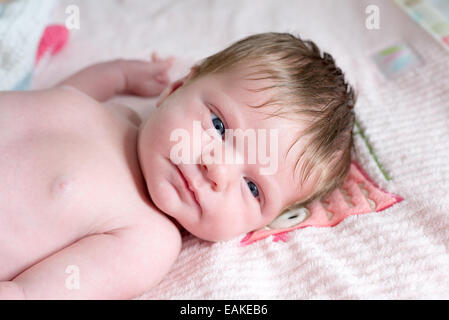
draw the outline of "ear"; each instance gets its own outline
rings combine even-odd
[[[368,175],[355,160],[352,160],[349,173],[340,187],[335,189],[331,194],[324,199],[317,199],[313,201],[305,207],[294,209],[283,214],[274,220],[269,226],[249,233],[245,238],[240,241],[241,245],[246,245],[269,236],[274,236],[273,241],[283,240],[288,232],[293,230],[311,226],[318,227],[331,227],[336,225],[349,216],[382,211],[394,204],[404,200],[401,196],[387,192],[374,183]]]
[[[292,227],[298,225],[305,220],[310,216],[310,214],[309,210],[305,207],[301,207],[296,209],[290,210],[277,217],[274,221],[273,221],[267,226],[271,229],[284,229]]]
[[[158,107],[162,104],[165,99],[178,89],[184,85],[184,83],[188,81],[192,76],[196,74],[198,68],[195,64],[195,66],[191,67],[189,74],[177,80],[172,83],[166,88],[164,90],[160,95],[158,100],[156,104],[156,107]]]

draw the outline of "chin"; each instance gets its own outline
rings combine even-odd
[[[210,230],[204,231],[206,230],[198,230],[198,228],[196,225],[194,228],[190,228],[186,224],[186,226],[180,222],[181,225],[188,231],[193,235],[198,238],[206,241],[215,242],[225,241],[230,240],[240,235],[241,234],[234,234],[219,232],[211,232]]]

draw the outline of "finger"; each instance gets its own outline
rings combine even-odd
[[[165,84],[169,82],[169,79],[167,74],[159,74],[155,76],[154,79],[158,82],[162,84]]]
[[[159,61],[161,62],[156,62],[151,64],[151,71],[150,71],[152,76],[155,76],[159,74],[163,74],[168,72],[172,65],[170,62],[166,61]]]
[[[157,62],[159,59],[158,54],[157,56],[157,52],[153,51],[151,55],[151,58],[153,62]]]
[[[155,63],[161,66],[162,67],[164,67],[168,69],[169,68],[173,65],[174,59],[160,59],[154,62]]]
[[[171,66],[174,62],[175,61],[175,57],[174,56],[170,56],[164,59],[158,56],[157,52],[153,52],[151,56],[152,61],[155,62],[162,62],[166,63]]]
[[[150,97],[159,95],[166,87],[167,89],[168,84],[159,83],[155,82],[147,82],[143,84],[141,90],[141,95],[144,96]]]
[[[170,67],[172,66],[176,58],[173,56],[169,56],[166,60]]]

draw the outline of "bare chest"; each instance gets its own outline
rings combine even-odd
[[[143,182],[137,160],[137,128],[92,100],[64,89],[54,91],[31,93],[13,96],[0,96],[0,212],[0,261],[7,262],[0,267],[0,281],[2,276],[52,253],[89,234],[105,232],[132,222],[136,212],[145,208],[145,196],[142,192]]]

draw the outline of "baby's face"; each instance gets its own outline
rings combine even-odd
[[[245,80],[242,75],[235,72],[202,77],[187,85],[182,86],[166,97],[146,122],[141,126],[138,145],[139,158],[150,196],[159,209],[175,219],[187,230],[199,238],[211,241],[226,240],[269,224],[285,206],[307,195],[313,185],[300,186],[295,163],[304,143],[297,143],[288,151],[302,129],[301,124],[284,118],[267,116],[277,109],[269,105],[258,109],[247,105],[259,105],[267,101],[273,93],[269,90],[254,92],[246,90],[263,87],[270,84],[265,80]],[[243,145],[237,141],[246,141]],[[246,142],[251,139],[255,139],[250,143]]]

